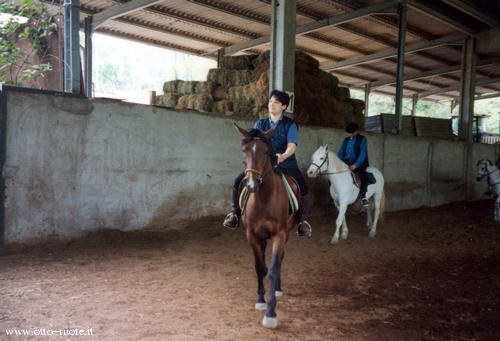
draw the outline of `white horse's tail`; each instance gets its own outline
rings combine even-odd
[[[385,205],[385,191],[386,190],[382,189],[380,205],[379,212],[379,221],[383,221]]]

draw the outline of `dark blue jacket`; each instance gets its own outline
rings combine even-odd
[[[356,159],[360,156],[361,152],[361,146],[363,139],[367,138],[362,135],[360,135],[359,133],[355,135],[354,151],[356,155]],[[343,141],[338,154],[339,158],[340,158],[345,161],[346,150],[348,142],[348,139],[351,137],[346,137]],[[366,150],[366,155],[365,159],[358,167],[358,168],[365,169],[369,166],[368,154]]]
[[[298,126],[293,119],[286,116],[282,116],[271,138],[271,143],[275,153],[284,153],[286,150],[288,142],[287,137],[290,126],[294,123]],[[297,160],[294,153],[293,155],[286,159],[284,162],[280,163],[280,167],[288,169],[291,168],[298,168]],[[260,130],[264,132],[272,128],[268,117],[265,118],[260,120],[255,124],[255,128]]]

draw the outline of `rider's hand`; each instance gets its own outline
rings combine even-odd
[[[356,169],[357,168],[354,164],[350,166],[349,167],[351,171],[352,169],[352,171]]]
[[[280,163],[286,160],[287,158],[287,156],[283,153],[284,154],[277,153],[276,155],[278,158],[278,163]]]

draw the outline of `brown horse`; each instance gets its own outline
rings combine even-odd
[[[266,310],[265,293],[263,279],[266,273],[270,280],[270,288],[266,313],[262,323],[263,327],[277,328],[278,321],[275,309],[276,305],[276,296],[281,296],[281,266],[284,256],[285,245],[289,237],[290,230],[296,226],[300,218],[297,213],[289,213],[289,198],[283,181],[277,167],[277,157],[271,145],[270,140],[276,126],[264,133],[255,129],[247,131],[235,125],[243,137],[241,145],[244,154],[245,170],[245,176],[240,187],[246,187],[247,195],[242,204],[242,221],[246,229],[247,240],[253,251],[255,259],[255,268],[258,279],[258,297],[255,309]],[[265,251],[268,238],[272,244],[272,257],[269,272],[266,266],[265,257]],[[292,177],[286,177],[297,198],[301,198],[299,186]]]

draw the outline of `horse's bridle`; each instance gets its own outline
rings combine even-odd
[[[323,173],[321,172],[321,168],[325,163],[326,161],[327,165],[327,170],[329,167],[329,160],[328,153],[326,153],[326,156],[323,162],[318,166],[316,163],[313,162],[310,164],[316,166],[318,171],[318,175],[328,175],[344,173],[352,170],[349,169],[338,172],[329,172]]]
[[[484,178],[486,175],[488,178],[488,183],[491,187],[492,186],[499,184],[500,182],[494,183],[490,183],[490,175],[498,171],[499,171],[498,165],[497,167],[496,165],[496,169],[490,172],[489,170],[488,172],[488,168],[487,163],[485,166],[486,171],[481,173],[481,177],[480,179]],[[482,160],[482,163],[486,163],[487,162],[484,160]]]
[[[260,171],[255,169],[250,168],[246,168],[244,172],[246,174],[245,175],[249,173],[254,173],[258,175],[260,177],[254,181],[259,182],[259,185],[262,184],[266,176],[273,171],[273,168],[277,167],[277,165],[274,167],[268,167],[268,164],[272,163],[268,157],[266,164],[266,166],[263,172]],[[261,138],[257,137],[252,140],[262,140]]]

